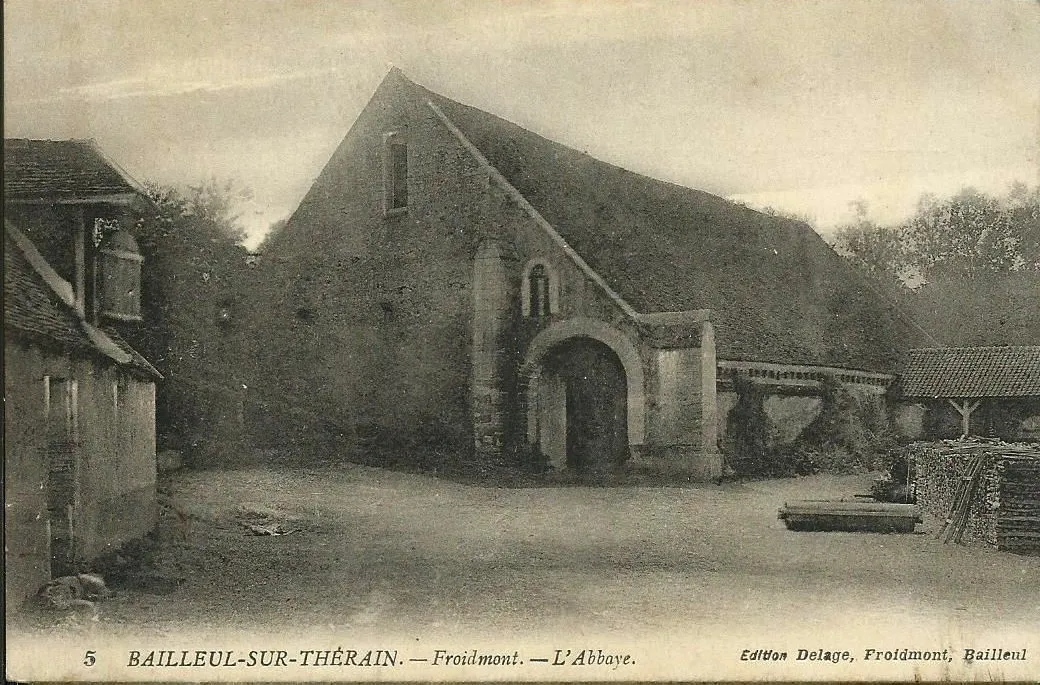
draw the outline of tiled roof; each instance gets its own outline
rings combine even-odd
[[[78,317],[49,287],[32,266],[6,230],[4,236],[4,322],[5,334],[17,334],[51,346],[85,352],[94,352],[94,346],[80,326]]]
[[[718,354],[721,359],[833,366],[894,373],[902,365],[906,348],[934,343],[873,286],[865,281],[805,223],[756,212],[715,195],[642,176],[547,139],[496,116],[428,91],[395,70],[388,79],[396,78],[423,101],[430,100],[608,284],[640,313],[711,309]]]
[[[85,198],[140,193],[140,187],[105,156],[92,141],[77,140],[55,141],[47,140],[5,139],[3,152],[5,201],[13,201],[44,198],[56,200]]]
[[[911,350],[902,380],[902,393],[908,397],[970,398],[1040,396],[1040,345],[1034,346],[993,347],[932,348]]]
[[[154,378],[161,378],[161,374],[112,329],[108,327],[101,330],[93,329],[60,297],[33,265],[13,236],[13,228],[5,224],[4,240],[4,335],[25,339],[46,347],[81,355],[100,356],[112,362],[111,346],[118,348],[116,356],[121,356],[127,366]]]
[[[162,374],[126,341],[122,337],[115,329],[109,326],[104,326],[101,329],[116,346],[130,357],[129,365],[142,371],[156,378],[162,379]]]

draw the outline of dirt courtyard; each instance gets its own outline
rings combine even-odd
[[[869,491],[871,476],[823,476],[734,484],[675,487],[485,487],[349,464],[302,468],[260,466],[177,472],[164,483],[174,504],[189,515],[187,523],[166,508],[162,517],[159,568],[164,577],[179,580],[168,587],[125,589],[104,604],[92,630],[119,636],[276,633],[282,630],[334,631],[335,635],[420,635],[526,639],[609,636],[632,641],[667,635],[719,639],[738,635],[750,649],[803,638],[830,645],[856,633],[891,645],[894,635],[911,635],[925,643],[954,642],[1027,629],[1035,635],[1040,606],[1040,559],[944,544],[934,538],[935,522],[919,525],[917,534],[789,532],[776,517],[777,509],[788,499],[846,497]],[[289,534],[255,535],[249,524]]]
[[[919,525],[917,535],[788,532],[775,514],[787,499],[841,497],[869,491],[871,476],[824,476],[717,486],[488,488],[350,464],[316,468],[258,467],[175,473],[168,484],[172,501],[191,518],[185,524],[168,509],[163,512],[163,567],[182,581],[178,589],[157,594],[130,590],[103,607],[102,622],[162,629],[177,625],[252,628],[277,624],[452,631],[554,632],[577,624],[589,630],[626,633],[778,620],[825,621],[837,614],[888,622],[905,617],[1006,625],[1019,619],[1035,621],[1040,609],[1040,559],[942,544],[933,538],[934,521]],[[249,523],[293,532],[279,536],[252,535]]]

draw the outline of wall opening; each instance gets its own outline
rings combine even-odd
[[[397,132],[384,134],[384,210],[386,214],[393,214],[406,211],[408,206],[408,152],[406,140]]]
[[[618,355],[606,344],[592,338],[575,337],[556,344],[543,357],[535,391],[539,421],[538,448],[548,457],[555,468],[565,468],[580,473],[606,473],[619,468],[629,456],[627,381],[624,367]]]
[[[554,323],[543,330],[528,345],[520,371],[520,382],[524,390],[527,425],[527,443],[537,448],[552,461],[553,455],[557,455],[559,466],[565,466],[565,447],[542,442],[543,428],[553,421],[561,421],[560,415],[547,414],[539,408],[538,395],[549,398],[556,394],[557,400],[548,399],[549,406],[558,408],[565,405],[561,404],[564,391],[559,374],[549,374],[543,379],[544,363],[548,356],[558,345],[575,338],[590,339],[604,345],[619,359],[623,368],[626,387],[626,399],[625,410],[627,417],[626,433],[630,450],[634,454],[644,446],[646,435],[646,407],[645,372],[639,351],[627,336],[612,326],[596,319],[585,317],[576,317]],[[550,429],[550,435],[566,435]]]
[[[559,277],[549,263],[541,259],[533,259],[526,264],[522,272],[521,293],[521,304],[523,317],[544,318],[559,313],[560,286]]]

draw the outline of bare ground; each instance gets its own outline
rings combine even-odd
[[[812,533],[787,531],[775,513],[788,499],[845,497],[869,491],[871,476],[819,476],[738,484],[679,487],[483,487],[350,464],[316,467],[251,466],[175,473],[165,485],[174,508],[163,508],[155,582],[121,589],[117,597],[104,603],[93,629],[124,636],[193,632],[273,632],[290,628],[395,634],[506,635],[612,634],[616,635],[721,634],[738,629],[752,635],[798,630],[818,636],[866,626],[871,631],[912,630],[944,635],[1034,626],[1040,611],[1040,559],[940,543],[934,538],[935,522],[925,521],[916,534]],[[249,525],[287,533],[255,536]]]

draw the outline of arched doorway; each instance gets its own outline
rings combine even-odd
[[[540,450],[556,468],[564,468],[580,473],[606,473],[619,467],[629,456],[628,413],[628,381],[623,363],[614,350],[602,342],[591,337],[577,336],[556,343],[542,356],[532,395],[537,405],[537,442]]]

